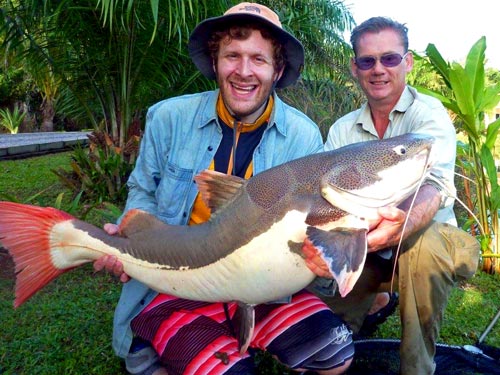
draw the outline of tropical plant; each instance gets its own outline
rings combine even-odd
[[[51,69],[48,68],[39,74],[35,75],[40,91],[42,98],[41,110],[42,114],[42,122],[40,128],[41,131],[49,132],[54,131],[54,119],[56,112],[56,105],[59,95],[60,81]]]
[[[343,34],[354,26],[354,20],[344,1],[334,0],[311,1],[295,0],[288,1],[278,0],[265,0],[261,2],[275,10],[279,15],[284,27],[297,37],[302,43],[306,52],[306,59],[303,76],[307,81],[330,79],[339,84],[346,80],[350,81],[349,59],[352,54],[352,50],[349,44],[344,41]]]
[[[80,120],[84,118],[95,131],[106,133],[117,150],[123,150],[129,141],[130,127],[137,118],[143,118],[147,107],[162,98],[214,88],[214,82],[205,79],[190,61],[187,51],[187,40],[192,29],[203,19],[221,14],[237,1],[206,0],[201,2],[190,0],[146,1],[92,0],[32,1],[16,2],[0,0],[0,29],[4,34],[3,46],[6,52],[16,53],[20,64],[24,63],[37,78],[41,92],[45,83],[50,83],[43,99],[49,116],[51,105],[57,103],[57,109],[70,118]],[[315,2],[270,0],[262,2],[277,11],[285,27],[301,39],[307,51],[305,75],[309,77],[335,78],[345,80],[347,61],[350,51],[340,35],[353,25],[353,20],[342,1],[323,0]],[[109,155],[108,150],[98,155]],[[82,167],[92,165],[85,162]],[[47,99],[56,98],[56,102]]]
[[[71,170],[69,171],[64,168],[58,168],[53,170],[63,184],[72,191],[79,191],[84,193],[84,198],[97,204],[112,202],[123,204],[127,198],[126,181],[133,168],[134,162],[138,152],[139,140],[138,136],[131,137],[123,149],[118,146],[105,132],[93,132],[89,137],[89,150],[79,147],[74,150],[71,156]]]
[[[412,50],[414,58],[414,64],[412,69],[407,76],[407,83],[414,87],[424,87],[435,92],[439,92],[443,96],[451,96],[451,90],[446,85],[443,79],[437,71],[431,65],[426,57],[420,55],[416,52]]]
[[[358,108],[362,103],[364,99],[364,95],[352,78],[350,81],[331,80],[329,79],[318,80],[320,79],[313,80],[301,79],[294,86],[279,91],[280,97],[286,102],[294,107],[298,108],[311,118],[319,127],[325,141],[329,130],[333,123],[342,116]]]
[[[500,101],[500,82],[495,82],[488,86],[485,81],[485,60],[486,38],[482,36],[469,50],[464,67],[457,62],[447,63],[433,44],[427,46],[426,53],[428,60],[432,67],[442,78],[446,86],[450,89],[451,95],[446,96],[439,92],[421,88],[420,90],[436,97],[450,110],[457,115],[456,127],[466,134],[467,144],[458,144],[458,152],[460,165],[475,182],[475,197],[469,196],[468,202],[470,211],[477,213],[479,237],[481,243],[483,263],[483,270],[491,273],[500,271],[498,259],[500,255],[500,227],[498,211],[500,207],[500,190],[495,162],[493,154],[500,124],[500,118],[489,124],[485,124],[485,112],[491,111]]]
[[[0,109],[0,125],[6,129],[12,134],[17,134],[20,126],[22,124],[23,120],[26,115],[26,113],[20,111],[20,109],[16,106],[12,112],[9,108],[4,109]]]
[[[81,184],[76,184],[74,189],[87,188],[86,198],[96,195],[101,200],[106,190],[109,194],[108,199],[123,199],[124,183],[135,161],[135,157],[124,153],[131,143],[137,142],[136,136],[140,134],[140,118],[148,106],[161,98],[171,96],[191,84],[194,68],[185,52],[180,50],[187,40],[188,32],[198,20],[206,15],[206,9],[198,2],[187,2],[170,1],[156,4],[162,17],[155,19],[147,2],[131,2],[126,6],[120,2],[98,2],[93,0],[29,2],[11,2],[2,0],[0,23],[4,36],[3,49],[34,76],[43,99],[42,106],[43,129],[51,130],[56,106],[69,118],[87,122],[100,135],[104,135],[110,142],[96,142],[88,153],[77,152],[72,164],[74,172],[83,179]],[[214,2],[209,10],[222,13],[223,2]],[[95,176],[101,174],[101,184],[96,176],[90,184],[85,176]]]
[[[9,62],[4,60],[3,62],[3,66],[0,66],[0,106],[11,106],[24,100],[28,92],[30,92],[32,85],[31,77],[27,76],[22,67],[11,67]]]
[[[348,69],[348,60],[351,50],[342,38],[342,34],[353,26],[354,20],[345,5],[342,1],[325,1],[307,2],[295,0],[285,2],[281,0],[265,0],[260,2],[268,6],[277,12],[284,27],[298,37],[304,45],[306,52],[306,63],[303,76],[313,79],[332,79],[338,82],[351,79]],[[168,14],[165,13],[160,1],[151,0],[150,4],[155,27],[152,33],[153,41],[157,36],[157,25],[163,22],[168,30],[169,35],[178,35],[179,47],[174,53],[186,54],[187,37],[194,26],[203,18],[221,15],[226,9],[240,1],[218,1],[215,7],[212,1],[198,2],[188,1],[181,6],[176,0],[168,9]],[[185,85],[181,85],[178,93],[182,93],[188,88],[187,84],[193,84],[194,89],[214,87],[211,82],[207,83],[196,70],[191,70]],[[120,15],[115,11],[121,2],[116,0],[100,0],[103,19],[111,22]],[[187,66],[193,67],[191,63],[187,61]],[[129,4],[134,4],[133,0]]]

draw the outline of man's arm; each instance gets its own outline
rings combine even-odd
[[[433,185],[423,185],[417,193],[412,207],[411,207],[413,196],[409,197],[398,207],[384,207],[379,209],[378,212],[381,217],[381,221],[372,228],[367,235],[368,247],[368,251],[372,252],[393,246],[397,246],[402,238],[404,240],[430,223],[440,207],[441,201],[441,194]],[[405,226],[405,218],[407,218],[407,222]]]
[[[152,118],[152,112],[151,109],[148,113],[145,133],[141,141],[141,146],[138,158],[135,166],[127,183],[129,188],[127,200],[125,208],[121,216],[118,221],[119,222],[125,213],[132,208],[139,208],[152,214],[156,214],[157,204],[155,194],[157,183],[155,177],[160,175],[160,164],[157,147],[155,129],[159,126],[154,126]],[[131,278],[123,271],[123,264],[118,260],[116,256],[104,255],[98,259],[93,263],[93,267],[96,272],[103,270],[113,274],[120,279],[121,282],[127,282]],[[119,230],[118,224],[106,223],[103,228],[109,235],[117,235]]]
[[[398,245],[402,237],[405,239],[412,234],[426,226],[433,218],[440,206],[441,200],[440,192],[433,185],[423,185],[417,194],[413,206],[409,212],[413,196],[404,201],[399,207],[384,207],[379,209],[380,220],[369,223],[370,230],[367,236],[368,248],[368,252],[373,252],[385,249],[389,247]],[[329,271],[325,268],[324,263],[315,250],[313,245],[307,238],[302,249],[306,257],[306,263],[309,269],[318,276],[328,278],[332,277]],[[405,227],[404,221],[408,215],[408,220]]]

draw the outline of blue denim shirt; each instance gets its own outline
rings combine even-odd
[[[145,131],[136,165],[128,181],[129,194],[125,209],[139,208],[152,214],[169,224],[187,224],[198,191],[193,177],[203,170],[208,168],[222,139],[222,131],[218,122],[216,107],[219,90],[177,97],[164,100],[154,105],[148,110]],[[254,174],[296,158],[321,151],[323,147],[322,138],[317,125],[303,113],[287,105],[274,94],[275,103],[269,123],[260,143],[254,151],[253,160]],[[123,287],[120,299],[115,311],[113,333],[113,347],[119,357],[127,357],[132,340],[131,321],[158,294],[136,280],[129,280]]]

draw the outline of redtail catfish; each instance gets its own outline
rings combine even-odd
[[[114,255],[121,261],[127,274],[160,292],[184,298],[205,301],[238,301],[244,312],[240,341],[241,350],[245,350],[253,328],[253,305],[279,299],[292,294],[307,286],[316,276],[306,265],[301,246],[308,237],[317,248],[337,283],[339,292],[344,296],[351,290],[361,272],[366,256],[366,219],[375,216],[378,207],[396,205],[414,193],[428,170],[432,139],[414,133],[384,140],[357,143],[332,151],[307,156],[267,170],[247,180],[210,171],[204,171],[195,177],[202,195],[212,212],[211,220],[203,224],[192,226],[169,226],[148,213],[138,210],[128,210],[120,224],[120,235],[110,236],[100,229],[53,208],[45,208],[0,201],[0,241],[14,259],[17,277],[15,307],[19,306],[45,285],[62,273],[107,254]]]

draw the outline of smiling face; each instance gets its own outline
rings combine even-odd
[[[262,114],[273,89],[273,83],[279,79],[283,71],[275,70],[274,49],[271,41],[263,38],[261,32],[257,30],[251,30],[250,36],[244,40],[226,37],[221,40],[215,66],[217,76],[217,80],[224,103],[231,114],[244,122],[252,123]]]
[[[385,67],[380,61],[381,56],[393,53],[397,53],[404,57],[406,52],[402,41],[399,35],[396,31],[389,29],[385,29],[378,32],[368,32],[361,35],[357,45],[356,57],[358,58],[370,56],[378,59],[372,68],[365,70],[359,69],[354,60],[351,61],[351,70],[354,77],[356,77],[359,83],[366,95],[371,106],[384,105],[394,106],[397,102],[405,87],[406,83],[406,74],[413,68],[413,56],[409,51],[398,66],[392,67]]]

